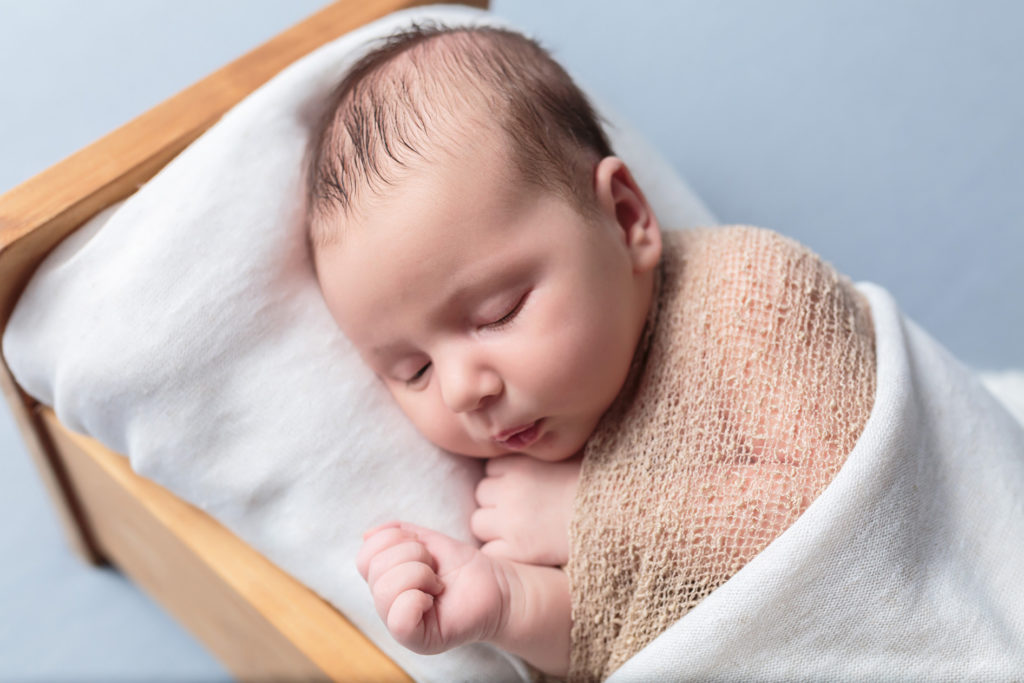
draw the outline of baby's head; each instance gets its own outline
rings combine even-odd
[[[340,85],[313,143],[309,180],[310,239],[320,285],[332,315],[420,431],[435,444],[458,454],[488,458],[517,451],[545,460],[562,460],[579,451],[624,384],[648,312],[661,243],[657,220],[625,165],[612,152],[591,106],[561,68],[536,44],[517,34],[490,28],[463,29],[417,28],[392,38],[357,64]]]

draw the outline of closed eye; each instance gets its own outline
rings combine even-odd
[[[494,330],[501,329],[513,321],[521,310],[530,292],[526,291],[516,302],[509,311],[508,311],[499,319],[487,324],[483,325],[481,329]]]
[[[408,385],[414,385],[423,378],[430,367],[432,363],[428,362],[423,366],[410,378],[404,382]]]

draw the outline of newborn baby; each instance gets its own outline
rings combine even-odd
[[[870,316],[861,297],[814,254],[771,232],[743,227],[665,234],[625,163],[614,155],[590,105],[562,69],[539,46],[517,34],[491,28],[449,29],[430,27],[397,34],[358,63],[339,85],[314,141],[309,180],[310,237],[320,286],[333,317],[420,431],[435,444],[456,454],[489,459],[472,524],[482,549],[402,521],[368,530],[358,562],[382,618],[400,644],[426,654],[479,640],[494,643],[550,674],[580,679],[604,678],[750,560],[791,524],[832,479],[864,426],[874,391],[874,352]]]

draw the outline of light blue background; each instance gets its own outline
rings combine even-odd
[[[908,312],[964,360],[980,368],[1024,367],[1024,136],[1024,40],[1024,5],[1008,0],[901,0],[670,2],[495,0],[493,9],[538,36],[593,92],[627,116],[683,174],[722,221],[752,223],[780,230],[812,246],[853,278],[874,280],[890,288]],[[31,0],[0,0],[0,192],[5,191],[181,89],[323,5],[322,0]],[[84,568],[70,555],[9,416],[0,414],[0,679],[206,680],[227,678],[223,669],[157,607],[113,571]]]

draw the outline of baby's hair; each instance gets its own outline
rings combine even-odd
[[[335,217],[347,215],[362,192],[379,192],[392,183],[413,158],[425,159],[432,145],[458,145],[473,141],[457,134],[467,124],[481,124],[503,133],[519,176],[524,182],[559,194],[585,212],[594,210],[593,169],[598,160],[613,153],[593,107],[567,74],[538,43],[515,32],[492,27],[450,27],[419,24],[387,38],[356,63],[338,85],[311,140],[307,181],[309,234],[314,250],[339,238]]]

